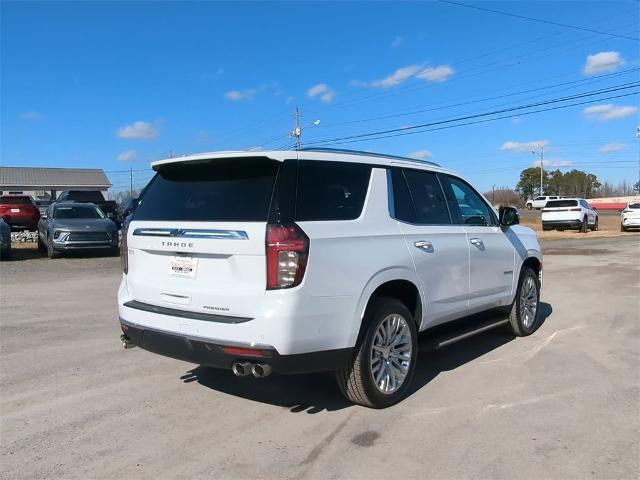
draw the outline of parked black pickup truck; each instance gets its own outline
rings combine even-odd
[[[106,216],[115,221],[117,210],[117,203],[114,201],[106,200],[100,191],[78,191],[71,190],[62,192],[55,201],[60,202],[69,202],[92,203],[99,207]]]

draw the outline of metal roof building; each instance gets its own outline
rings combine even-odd
[[[39,190],[52,191],[72,190],[99,191],[106,191],[112,185],[102,169],[60,168],[16,167],[0,167],[0,191],[4,192],[13,191],[35,191]]]

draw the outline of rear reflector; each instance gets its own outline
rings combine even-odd
[[[263,351],[258,349],[245,348],[239,347],[223,347],[222,350],[226,354],[242,356],[259,357],[263,357]]]
[[[267,289],[275,289],[290,288],[300,284],[304,276],[309,250],[309,239],[299,226],[295,224],[268,224],[266,238],[267,276]]]

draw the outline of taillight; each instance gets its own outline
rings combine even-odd
[[[128,275],[128,257],[127,234],[127,230],[128,230],[127,226],[123,226],[122,230],[121,249],[120,247],[122,265],[124,273]]]
[[[290,288],[300,284],[304,276],[309,250],[309,239],[299,226],[295,224],[268,224],[266,236],[267,276],[267,289],[275,289]]]

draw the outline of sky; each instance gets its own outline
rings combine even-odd
[[[586,170],[609,182],[639,180],[638,95],[630,83],[639,81],[639,2],[633,1],[470,2],[466,5],[507,12],[513,16],[441,2],[1,2],[0,89],[0,164],[6,166],[83,167],[104,168],[116,190],[128,187],[128,169],[133,169],[135,187],[142,187],[150,177],[149,162],[169,156],[219,150],[288,148],[293,143],[288,136],[294,125],[293,110],[300,108],[303,145],[365,150],[428,159],[462,174],[484,192],[495,186],[516,186],[521,169],[532,166],[544,146],[545,167]],[[536,113],[531,111],[580,104]],[[553,24],[523,18],[543,19]]]

